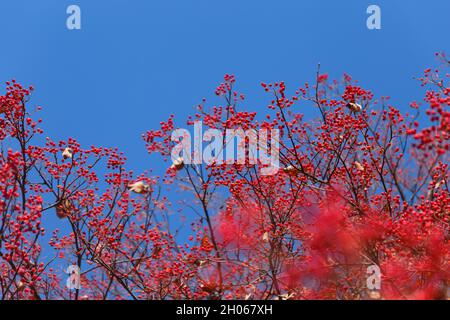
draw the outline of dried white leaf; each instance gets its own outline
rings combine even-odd
[[[184,168],[184,159],[181,157],[178,158],[174,160],[173,159],[173,163],[171,167],[172,169],[176,169],[178,171]]]
[[[63,151],[62,155],[64,159],[72,158],[73,154],[73,152],[72,148],[68,147]]]
[[[132,192],[139,194],[144,194],[149,192],[150,188],[149,186],[142,181],[138,181],[136,182],[128,185],[128,189]]]
[[[362,106],[360,104],[352,102],[351,102],[347,104],[347,107],[352,111],[356,113],[361,112],[362,110]]]

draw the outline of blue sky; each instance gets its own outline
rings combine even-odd
[[[138,171],[163,166],[147,155],[140,135],[150,128],[155,128],[173,112],[181,123],[203,97],[210,97],[225,73],[234,73],[238,80],[238,89],[247,95],[247,109],[264,110],[265,96],[258,83],[284,80],[291,89],[313,79],[317,64],[321,63],[323,71],[336,78],[347,72],[378,95],[390,95],[401,109],[421,94],[413,77],[429,66],[435,65],[434,51],[450,51],[448,36],[450,29],[450,0],[419,1],[391,0],[302,1],[232,0],[223,1],[207,0],[70,0],[1,0],[0,5],[0,38],[2,42],[0,57],[0,81],[16,78],[20,83],[36,86],[33,102],[44,107],[43,113],[45,133],[56,140],[74,136],[84,145],[118,146],[129,157],[129,166]],[[73,3],[82,9],[82,30],[69,31],[66,27],[66,8]],[[366,8],[371,4],[380,5],[382,12],[382,29],[374,31],[366,28]]]
[[[236,74],[239,90],[247,95],[245,109],[264,111],[268,98],[259,87],[260,82],[284,81],[291,90],[314,79],[317,65],[321,62],[322,70],[339,79],[345,71],[378,96],[392,96],[396,106],[403,110],[411,100],[422,98],[418,83],[411,78],[436,63],[434,55],[436,51],[449,51],[450,0],[372,0],[316,0],[312,1],[292,0],[107,0],[0,0],[0,82],[14,78],[23,84],[36,86],[33,103],[44,107],[41,115],[45,134],[56,140],[74,137],[84,146],[97,145],[120,148],[128,157],[128,166],[138,172],[152,168],[160,174],[166,166],[160,158],[148,156],[140,135],[148,129],[159,127],[159,123],[173,113],[182,126],[187,115],[193,113],[193,108],[204,97],[212,97],[216,86],[226,73]],[[382,12],[382,29],[374,31],[366,28],[366,9],[371,4],[380,5]],[[82,29],[70,31],[66,27],[67,7],[73,4],[79,5],[82,12]]]

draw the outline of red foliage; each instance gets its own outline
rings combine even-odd
[[[7,83],[6,94],[0,97],[0,193],[0,296],[4,299],[383,299],[446,299],[449,281],[449,240],[450,198],[449,194],[450,98],[449,76],[441,77],[438,71],[426,70],[421,82],[427,89],[425,97],[427,119],[419,118],[420,105],[411,103],[411,112],[403,113],[390,104],[388,98],[376,100],[371,92],[354,84],[347,74],[341,82],[330,81],[327,74],[318,74],[314,85],[307,84],[290,94],[285,83],[262,84],[263,90],[271,95],[266,115],[240,109],[245,96],[233,90],[237,80],[229,74],[214,92],[225,104],[207,108],[205,99],[186,124],[201,120],[206,127],[223,131],[240,127],[245,129],[280,129],[280,170],[274,175],[262,176],[253,164],[191,164],[178,160],[177,165],[167,165],[168,171],[163,179],[127,170],[125,156],[117,150],[100,147],[82,148],[75,139],[55,142],[49,138],[41,145],[39,121],[33,120],[28,106],[33,88],[25,88],[14,81]],[[175,126],[172,115],[167,122],[161,122],[161,129],[149,131],[143,135],[149,153],[161,153],[166,161],[174,144],[170,138]],[[172,183],[186,194],[186,206],[177,210],[165,195],[164,187]],[[73,264],[81,268],[81,288],[73,290],[65,287],[67,275],[62,270]],[[367,267],[377,265],[381,271],[381,288],[375,291],[367,286]],[[310,118],[299,113],[306,108],[318,111],[319,118]],[[52,229],[53,224],[53,216],[59,217],[59,229]],[[46,231],[51,233],[51,241],[46,241]],[[191,229],[182,226],[189,221]]]

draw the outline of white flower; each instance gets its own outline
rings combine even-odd
[[[266,232],[264,233],[262,238],[264,242],[268,242],[269,240],[269,234],[270,233]]]

